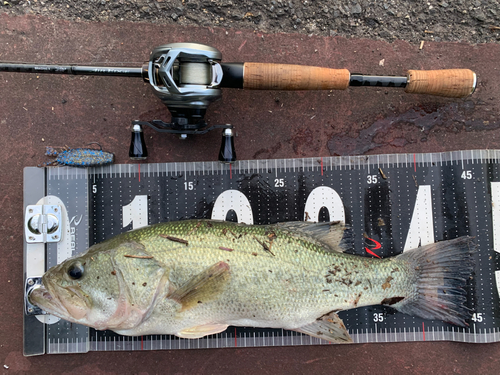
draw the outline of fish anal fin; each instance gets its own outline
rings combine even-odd
[[[184,311],[198,305],[212,300],[218,296],[223,290],[230,276],[230,268],[228,264],[224,262],[218,262],[190,279],[184,284],[172,292],[168,297],[169,298],[183,305],[180,311]]]
[[[318,319],[314,322],[294,330],[299,332],[324,340],[336,343],[351,343],[353,342],[343,322],[334,311]]]
[[[192,327],[182,330],[175,335],[182,338],[186,338],[193,339],[200,338],[205,336],[219,333],[225,331],[229,325],[221,324],[217,324],[208,324],[197,326]]]

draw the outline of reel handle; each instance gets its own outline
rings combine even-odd
[[[243,63],[243,89],[278,90],[342,90],[350,86],[405,87],[406,93],[413,93],[458,98],[466,97],[474,92],[476,85],[476,76],[474,72],[468,69],[424,70],[409,70],[406,77],[381,76],[352,74],[346,69],[336,69],[308,66],[285,64],[253,63]]]

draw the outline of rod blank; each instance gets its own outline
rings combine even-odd
[[[45,64],[12,63],[0,63],[0,72],[16,72],[25,73],[48,74],[60,74],[83,75],[111,76],[132,77],[142,77],[143,67],[138,68],[126,67],[110,67],[88,66]]]

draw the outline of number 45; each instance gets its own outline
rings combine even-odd
[[[472,317],[472,321],[477,322],[482,322],[483,320],[483,313],[474,313]]]
[[[464,170],[461,175],[461,178],[464,179],[472,179],[472,171],[470,170]]]

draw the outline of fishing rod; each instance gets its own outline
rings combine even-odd
[[[208,105],[222,96],[221,88],[234,88],[260,90],[344,90],[351,86],[362,86],[403,88],[406,93],[424,94],[456,98],[463,98],[473,93],[476,86],[476,74],[468,69],[424,70],[409,70],[406,76],[383,76],[351,73],[346,69],[335,69],[320,67],[286,64],[260,63],[222,63],[222,53],[214,47],[195,43],[172,43],[156,47],[150,55],[149,61],[138,67],[117,67],[12,63],[0,62],[0,72],[34,73],[134,77],[142,79],[150,84],[154,92],[167,107],[171,113],[171,122],[167,123],[160,120],[146,121],[133,121],[133,132],[130,156],[135,159],[144,158],[145,145],[142,135],[142,125],[148,126],[159,132],[178,134],[183,139],[192,134],[203,134],[214,129],[223,129],[223,141],[219,157],[220,161],[231,162],[235,160],[232,125],[218,125],[208,126],[204,118]]]

